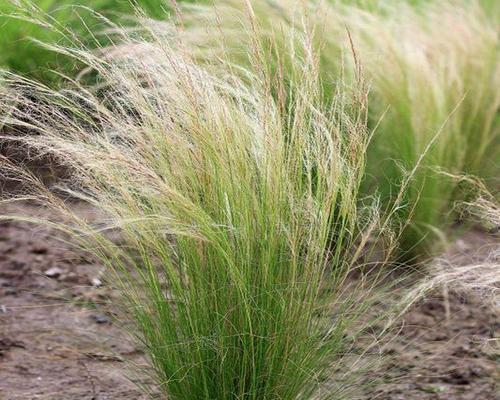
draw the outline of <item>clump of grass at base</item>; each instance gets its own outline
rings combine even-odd
[[[340,2],[309,2],[298,4],[285,0],[261,2],[253,8],[257,18],[266,28],[262,36],[273,36],[277,30],[274,25],[281,19],[286,28],[279,32],[282,46],[295,37],[285,29],[300,30],[303,21],[313,21],[318,25],[316,42],[322,49],[320,67],[324,82],[342,70],[341,58],[353,47],[371,88],[370,103],[370,126],[377,127],[373,142],[368,151],[367,178],[363,187],[365,195],[380,191],[389,214],[397,210],[402,227],[400,257],[407,261],[421,260],[439,252],[447,246],[450,227],[456,216],[452,211],[454,202],[464,198],[460,181],[450,177],[465,174],[475,175],[487,181],[498,174],[498,158],[500,151],[498,115],[500,96],[497,88],[500,84],[498,20],[493,3],[469,1],[422,1],[412,7],[404,2],[368,2],[355,6],[346,6]],[[252,32],[241,16],[244,5],[232,0],[218,2],[217,11],[203,6],[192,6],[186,37],[202,48],[199,57],[211,59],[218,56],[216,49],[230,53],[236,62],[246,64],[248,60],[239,38]],[[226,36],[218,47],[199,22],[202,18],[215,19]]]
[[[263,43],[256,39],[251,45],[253,67],[241,70],[226,62],[201,68],[191,58],[188,50],[171,37],[155,37],[148,42],[125,35],[123,47],[109,50],[107,60],[80,50],[59,49],[66,54],[72,54],[98,71],[100,96],[81,86],[56,92],[36,83],[7,78],[2,103],[13,108],[3,119],[3,124],[40,133],[19,139],[39,153],[48,152],[70,169],[72,176],[67,192],[98,207],[107,217],[98,227],[90,226],[73,214],[63,201],[26,172],[35,199],[62,212],[72,223],[60,228],[73,231],[84,247],[108,267],[112,283],[122,291],[162,393],[172,399],[348,399],[355,371],[346,372],[327,390],[321,390],[330,370],[340,363],[351,340],[347,334],[364,314],[365,303],[353,293],[343,293],[343,284],[356,259],[359,186],[362,178],[369,135],[366,129],[366,91],[360,76],[356,88],[345,92],[340,81],[336,92],[325,97],[318,67],[319,53],[312,43],[313,30],[295,32],[302,38],[288,50],[298,49],[287,66],[292,71],[285,85],[264,56]],[[100,231],[119,228],[122,236],[121,246],[113,243]],[[4,171],[14,167],[4,160]],[[140,47],[140,58],[133,52]]]

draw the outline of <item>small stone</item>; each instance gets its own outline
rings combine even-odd
[[[50,278],[56,278],[60,277],[63,271],[60,268],[56,267],[52,267],[50,268],[44,272],[45,275]]]
[[[100,324],[104,324],[109,323],[109,319],[106,315],[100,314],[98,315],[92,315],[92,319],[97,323]]]
[[[94,277],[90,279],[90,282],[92,286],[97,288],[101,286],[102,286],[102,281],[98,278]]]
[[[459,250],[464,251],[468,248],[467,243],[462,239],[458,239],[456,242],[456,246]]]
[[[48,250],[46,247],[38,246],[34,246],[31,251],[32,253],[41,255],[43,254],[47,254]]]

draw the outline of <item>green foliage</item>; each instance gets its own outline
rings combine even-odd
[[[418,163],[419,167],[406,190],[400,217],[404,225],[401,250],[409,258],[430,254],[440,249],[446,241],[446,226],[453,220],[453,213],[449,212],[455,200],[460,199],[460,174],[472,174],[487,180],[498,174],[498,165],[495,161],[499,155],[498,125],[498,39],[496,26],[498,22],[498,2],[466,0],[436,3],[430,0],[410,2],[414,8],[399,2],[360,1],[356,2],[334,1],[332,5],[322,4],[323,16],[314,15],[315,3],[311,2],[306,6],[309,23],[313,20],[323,30],[315,36],[315,46],[324,48],[321,54],[320,67],[322,71],[325,97],[334,89],[330,83],[341,74],[342,57],[349,62],[350,47],[344,25],[351,31],[354,48],[372,85],[371,125],[375,126],[384,114],[369,153],[369,177],[364,186],[367,193],[379,190],[389,209],[407,173]],[[90,34],[101,30],[107,25],[96,15],[81,7],[74,8],[61,1],[47,0],[38,3],[37,22],[1,16],[0,63],[17,72],[46,81],[54,81],[60,79],[52,70],[74,76],[81,67],[76,65],[73,58],[58,54],[27,39],[32,38],[48,44],[65,44],[66,26],[73,30],[85,46],[109,43],[109,37]],[[233,11],[245,8],[244,2],[227,0],[220,3],[218,12],[225,30],[224,51],[212,40],[217,35],[207,35],[205,22],[198,17],[213,11],[210,7],[190,6],[193,15],[186,15],[189,39],[195,41],[198,55],[204,58],[216,58],[229,51],[233,60],[242,65],[248,65],[248,51],[242,48],[248,42],[240,38],[253,34]],[[300,30],[304,21],[296,16],[303,8],[286,0],[274,2],[255,2],[252,6],[258,20],[262,40],[267,42],[271,36],[283,47],[290,33],[277,34],[272,27],[278,20],[289,28]],[[91,5],[96,11],[103,12],[115,21],[126,21],[124,14],[134,9],[128,1],[102,0]],[[160,18],[165,15],[159,0],[149,0],[139,4],[149,15]],[[16,9],[5,0],[0,0],[0,7],[5,14],[12,14]],[[265,51],[274,74],[278,74],[277,65],[272,66],[274,56],[266,47]],[[428,144],[449,116],[434,145],[426,150]],[[286,53],[282,62],[286,72],[289,63]],[[420,156],[425,150],[427,155],[420,161]],[[49,25],[39,24],[44,19]]]
[[[366,69],[373,81],[372,109],[377,118],[386,111],[371,149],[369,167],[378,188],[386,200],[391,202],[399,182],[404,182],[406,174],[418,165],[405,193],[404,203],[406,207],[401,213],[401,220],[409,222],[403,231],[401,247],[405,256],[411,258],[431,255],[443,249],[446,244],[446,232],[455,217],[452,204],[465,196],[460,182],[465,180],[464,174],[478,176],[488,181],[498,173],[500,151],[498,110],[500,106],[500,96],[497,88],[500,84],[500,55],[496,22],[475,5],[440,4],[427,6],[420,13],[408,12],[400,13],[397,27],[381,21],[377,22],[378,27],[359,30],[357,39],[363,44],[362,50],[377,49],[377,58],[367,57]]]
[[[115,43],[104,49],[90,36],[97,49],[90,49],[64,29],[69,24],[35,10],[32,26],[41,31],[65,60],[73,60],[95,72],[97,86],[85,87],[77,81],[69,82],[59,91],[6,72],[0,82],[0,126],[34,134],[9,137],[5,132],[0,139],[26,146],[28,154],[48,154],[67,168],[71,178],[52,191],[31,173],[0,155],[1,175],[17,177],[30,191],[20,199],[36,201],[60,212],[65,223],[55,223],[107,268],[109,282],[123,294],[125,315],[135,323],[133,334],[142,342],[161,394],[173,400],[354,399],[359,365],[366,367],[365,354],[378,342],[372,336],[359,355],[353,345],[371,323],[370,309],[377,273],[357,287],[350,279],[367,253],[368,244],[390,221],[379,222],[377,207],[359,207],[367,154],[390,215],[397,211],[401,221],[410,223],[403,231],[402,250],[407,256],[416,245],[432,252],[432,234],[444,223],[443,213],[457,195],[456,177],[463,172],[488,174],[487,155],[498,155],[498,39],[491,19],[475,6],[452,7],[421,4],[421,8],[388,6],[383,12],[366,12],[367,8],[325,5],[318,11],[316,3],[292,6],[285,0],[277,3],[259,2],[251,10],[233,2],[214,10],[192,5],[183,31],[161,20],[147,23],[132,33],[114,26]],[[433,287],[463,277],[462,271],[427,280],[402,296],[405,307]],[[103,213],[97,224],[81,219],[59,194],[89,202]],[[473,204],[477,214],[496,215],[489,199]],[[225,37],[208,34],[205,25],[195,23],[200,16],[213,18],[210,25]],[[371,150],[368,123],[379,126]],[[109,25],[97,17],[88,32]],[[374,92],[369,98],[363,74],[369,77]],[[121,236],[119,242],[108,237],[110,229]]]
[[[370,100],[370,126],[377,127],[373,143],[369,148],[369,162],[364,190],[367,195],[379,192],[389,213],[397,209],[401,226],[401,256],[408,259],[428,256],[440,251],[447,242],[446,232],[454,217],[452,210],[454,202],[462,198],[460,182],[465,174],[472,174],[486,180],[498,174],[500,97],[497,88],[500,84],[498,17],[493,3],[462,0],[452,1],[423,1],[410,5],[405,2],[346,2],[318,3],[311,1],[301,5],[289,0],[280,0],[272,3],[258,2],[253,9],[264,37],[274,36],[276,20],[287,26],[278,34],[281,47],[294,37],[287,29],[299,30],[312,24],[319,27],[314,46],[322,49],[320,68],[326,95],[330,92],[329,82],[344,73],[341,60],[358,63],[371,87]],[[240,16],[244,7],[239,1],[226,0],[218,3],[217,18],[209,7],[198,6],[193,9],[187,36],[201,58],[210,59],[228,51],[239,64],[249,64],[239,38],[254,34]],[[221,45],[200,32],[203,19],[220,19],[225,38]],[[280,73],[286,79],[286,69]]]
[[[10,0],[0,0],[0,68],[6,68],[17,73],[47,82],[54,82],[59,79],[57,73],[64,73],[74,76],[78,71],[75,61],[48,49],[38,42],[51,45],[69,43],[64,37],[72,32],[85,45],[96,46],[96,37],[102,46],[107,43],[107,37],[98,34],[106,26],[97,12],[118,23],[131,23],[128,15],[135,13],[135,6],[151,17],[160,18],[165,16],[166,4],[163,0],[140,0],[134,4],[128,0],[98,0],[90,2],[83,0],[51,0],[14,2]],[[63,35],[60,30],[66,30]]]
[[[135,321],[135,333],[143,343],[162,393],[175,400],[351,398],[356,373],[348,347],[365,325],[368,290],[346,289],[346,280],[377,222],[375,213],[369,215],[366,229],[359,229],[364,219],[357,206],[369,135],[366,129],[366,90],[361,77],[348,92],[339,80],[335,94],[324,100],[317,49],[311,45],[314,29],[296,32],[297,42],[284,49],[274,48],[279,59],[287,55],[288,82],[273,74],[284,66],[265,57],[270,42],[261,42],[257,33],[252,44],[251,67],[239,69],[226,59],[201,68],[185,46],[173,47],[172,27],[162,26],[160,37],[151,32],[152,41],[136,40],[123,33],[121,46],[109,48],[98,57],[79,48],[60,48],[98,71],[99,95],[79,86],[56,92],[31,82],[6,79],[0,104],[10,109],[2,121],[14,129],[27,127],[38,135],[15,138],[33,149],[52,154],[71,171],[70,194],[96,206],[104,215],[98,226],[89,226],[32,175],[17,171],[34,193],[32,198],[63,213],[68,224],[59,227],[67,231],[107,267],[111,283],[123,293],[128,317]],[[109,229],[120,230],[121,243],[112,242],[102,233]],[[329,390],[322,389],[327,378],[337,372]],[[5,172],[16,168],[0,158]]]

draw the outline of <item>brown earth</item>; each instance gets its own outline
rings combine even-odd
[[[60,239],[65,239],[61,233],[22,222],[2,222],[0,226],[0,400],[7,400],[106,400],[147,399],[124,374],[126,360],[144,362],[141,352],[123,332],[113,324],[113,292],[100,282],[100,268],[85,258],[70,252]],[[500,377],[498,367],[499,357],[495,344],[500,328],[498,318],[479,296],[450,293],[447,297],[439,293],[414,307],[407,315],[402,329],[384,351],[391,356],[391,365],[382,373],[385,383],[379,386],[365,399],[470,400],[499,400],[497,383]],[[455,251],[467,254],[494,240],[485,233],[473,232],[455,246]],[[2,205],[1,214],[15,213],[27,216],[36,216],[46,212],[26,204],[18,206]],[[83,207],[82,213],[93,213]]]
[[[137,400],[146,398],[126,376],[124,359],[142,362],[140,352],[123,332],[112,323],[113,313],[113,293],[106,287],[100,285],[100,267],[68,250],[61,240],[67,239],[59,232],[22,222],[2,222],[0,226],[0,400],[64,400],[75,399],[98,400]],[[2,213],[13,213],[26,216],[38,216],[45,212],[29,205],[15,206],[3,206]]]

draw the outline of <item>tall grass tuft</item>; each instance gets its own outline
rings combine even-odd
[[[351,6],[341,2],[292,2],[288,0],[278,0],[270,2],[258,2],[254,9],[256,17],[266,29],[262,33],[263,38],[279,35],[282,48],[295,39],[294,32],[301,29],[305,20],[317,26],[316,44],[321,48],[320,73],[327,86],[330,77],[342,72],[343,64],[339,60],[351,60],[346,56],[354,46],[358,63],[362,65],[370,88],[370,126],[377,129],[368,153],[368,174],[363,191],[367,194],[380,190],[387,209],[394,210],[394,201],[404,228],[401,237],[401,256],[408,260],[429,256],[446,246],[448,229],[455,216],[451,210],[454,202],[463,198],[460,181],[449,177],[466,173],[488,180],[498,173],[498,159],[500,152],[498,113],[500,102],[498,87],[500,83],[498,20],[492,3],[461,0],[451,1],[418,1],[413,5],[402,2],[358,2]],[[248,65],[250,61],[240,39],[252,31],[242,17],[245,3],[232,0],[224,0],[217,3],[217,9],[201,6],[189,6],[186,38],[196,44],[200,58],[212,59],[227,51],[237,63]],[[201,22],[205,19],[216,21],[220,30],[226,34],[218,47]]]
[[[81,245],[108,268],[111,284],[120,289],[150,361],[161,392],[171,399],[264,399],[351,398],[353,371],[344,371],[328,390],[322,390],[324,380],[339,364],[352,341],[352,332],[359,333],[366,303],[355,291],[346,292],[343,286],[376,222],[370,217],[360,233],[359,188],[364,172],[366,150],[370,136],[366,128],[367,94],[361,75],[347,92],[339,79],[333,93],[324,93],[313,27],[295,31],[297,41],[290,45],[287,57],[288,79],[275,73],[285,67],[279,62],[270,63],[265,55],[272,50],[278,60],[286,58],[275,42],[260,42],[256,20],[255,33],[249,46],[252,63],[248,68],[237,67],[225,59],[200,67],[171,27],[160,35],[148,31],[149,41],[123,32],[122,45],[100,54],[76,48],[58,48],[98,71],[98,87],[85,89],[76,82],[60,91],[4,73],[1,106],[9,111],[2,114],[2,123],[13,129],[28,129],[37,135],[13,137],[39,154],[49,153],[70,171],[71,179],[56,192],[46,189],[41,181],[3,159],[3,172],[21,175],[32,194],[24,197],[59,210],[69,222],[59,227],[72,233]],[[105,215],[95,227],[74,214],[60,193],[89,202]],[[108,230],[118,230],[122,236],[120,245],[106,238]]]

